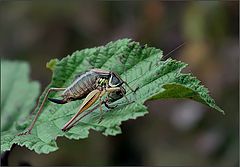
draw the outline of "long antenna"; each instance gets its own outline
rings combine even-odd
[[[164,55],[162,59],[166,59],[169,58],[170,53],[171,54],[186,44],[186,42],[184,42],[178,46],[174,49],[170,51],[170,52],[165,55]]]

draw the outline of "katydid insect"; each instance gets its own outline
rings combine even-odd
[[[38,118],[42,111],[44,104],[47,99],[53,102],[59,104],[64,104],[72,101],[79,100],[85,98],[83,102],[80,107],[79,111],[63,126],[62,131],[66,131],[70,129],[76,122],[77,117],[84,111],[91,107],[99,98],[99,106],[101,114],[100,122],[102,118],[102,103],[108,108],[113,108],[108,104],[123,97],[124,97],[129,101],[126,96],[126,91],[122,85],[125,84],[133,93],[138,89],[134,90],[126,83],[128,82],[123,81],[117,73],[110,71],[99,69],[92,69],[88,71],[77,76],[73,83],[69,87],[65,88],[50,88],[47,92],[39,109],[34,119],[29,127],[27,131],[19,134],[20,135],[30,134]],[[56,99],[48,98],[49,93],[53,91],[64,91],[61,95],[62,99]],[[107,92],[106,98],[103,101],[102,98]]]

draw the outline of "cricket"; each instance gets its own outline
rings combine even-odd
[[[79,74],[76,77],[72,84],[66,88],[49,88],[45,96],[41,105],[40,106],[38,111],[32,122],[26,131],[17,135],[19,136],[23,135],[30,134],[36,122],[42,111],[44,105],[47,99],[54,103],[60,104],[64,104],[72,101],[85,99],[81,105],[78,112],[63,126],[62,131],[67,131],[71,129],[74,125],[84,117],[89,114],[93,111],[98,108],[100,109],[100,118],[98,124],[102,121],[103,117],[102,110],[102,104],[104,104],[108,109],[112,109],[116,107],[116,105],[111,107],[111,103],[123,97],[125,97],[128,103],[130,103],[126,95],[126,91],[122,84],[124,84],[128,87],[131,92],[135,93],[139,87],[134,90],[130,87],[128,83],[122,79],[116,72],[100,69],[95,68]],[[56,99],[48,98],[49,92],[57,92],[59,91],[64,91],[61,95],[62,99]],[[98,99],[99,101],[99,106],[96,106],[85,114],[78,118],[80,114],[90,108]],[[182,47],[186,43],[183,43],[177,47],[164,56],[163,59],[166,59],[171,54],[178,49]],[[107,94],[104,100],[101,99],[106,94]]]
[[[85,116],[91,112],[90,111],[78,119],[77,118],[81,113],[85,111],[89,108],[99,99],[99,106],[95,106],[93,110],[99,108],[100,110],[100,115],[99,124],[103,118],[102,111],[102,104],[104,104],[107,108],[111,109],[117,107],[109,105],[115,101],[123,97],[129,102],[129,101],[126,95],[126,91],[122,84],[125,84],[134,94],[138,88],[134,90],[128,85],[128,83],[121,79],[119,75],[115,72],[101,69],[91,69],[78,75],[75,79],[71,85],[66,88],[49,88],[44,98],[42,103],[39,108],[32,122],[26,131],[22,133],[18,134],[18,136],[23,135],[30,134],[36,122],[42,111],[44,105],[47,99],[54,103],[60,104],[64,104],[72,101],[85,99],[82,103],[78,112],[63,126],[62,131],[67,131],[73,127],[75,123]],[[58,91],[64,91],[61,95],[62,99],[58,99],[48,98],[50,92],[56,92]],[[103,101],[102,97],[106,94],[106,97]]]

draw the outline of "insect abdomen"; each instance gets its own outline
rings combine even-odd
[[[86,97],[86,95],[90,93],[92,90],[96,89],[96,81],[98,77],[99,76],[95,73],[91,71],[89,71],[76,78],[76,80],[63,92],[63,96],[66,96],[68,98],[80,99]]]

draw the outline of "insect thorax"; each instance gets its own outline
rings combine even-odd
[[[99,77],[96,82],[96,86],[99,87],[106,87],[109,81],[108,79]]]

